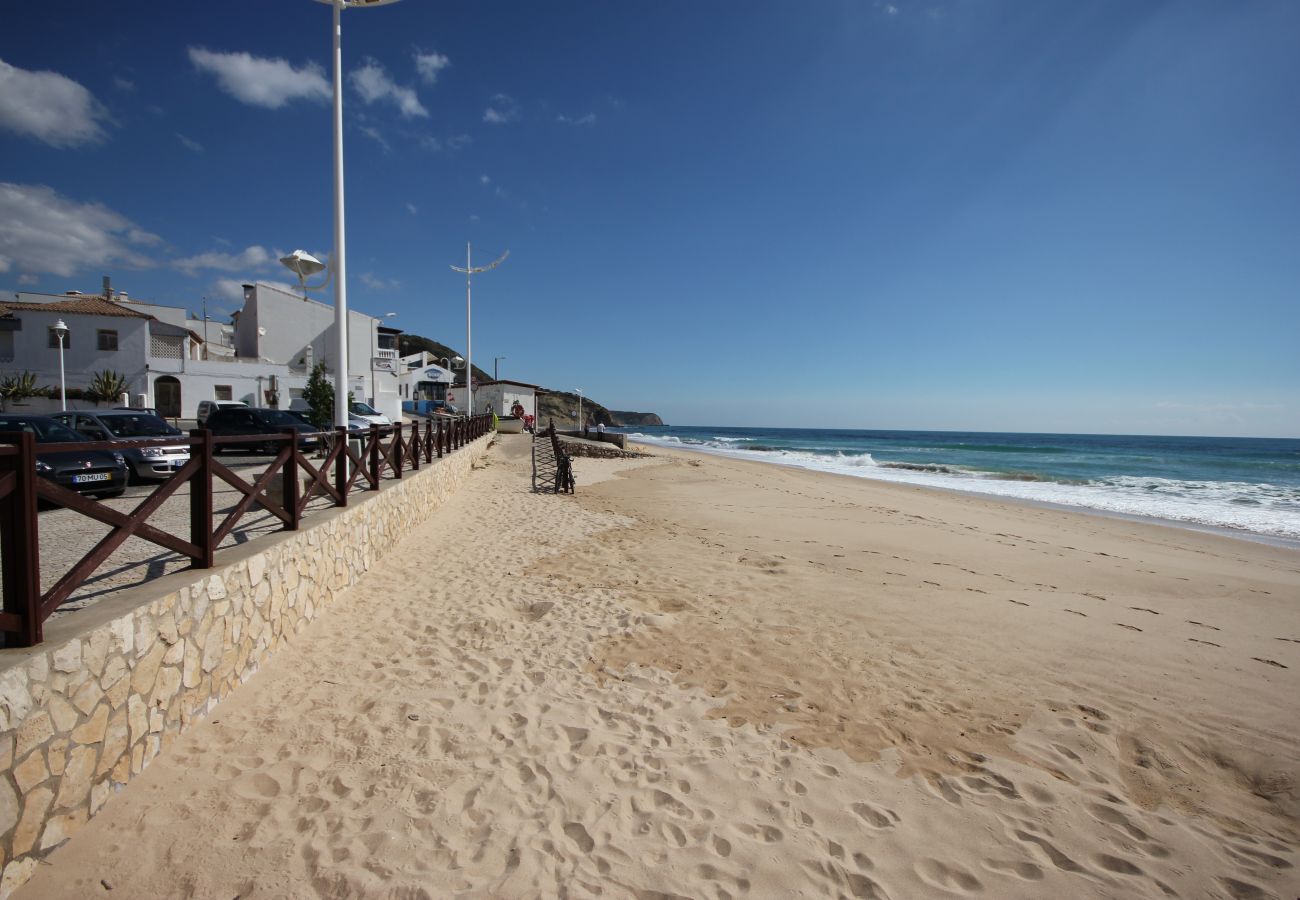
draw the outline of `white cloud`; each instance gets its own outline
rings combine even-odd
[[[487,185],[491,180],[489,176],[485,174],[480,176],[480,184]]]
[[[31,137],[58,148],[72,147],[102,141],[106,135],[101,123],[109,119],[107,111],[85,87],[65,76],[49,71],[38,72],[19,69],[0,60],[0,128]]]
[[[496,94],[491,99],[490,104],[483,114],[483,121],[492,124],[504,124],[518,120],[520,116],[519,103],[509,96],[504,94]]]
[[[422,149],[436,152],[441,150],[443,147],[442,143],[435,137],[430,135],[420,137],[419,144]]]
[[[359,126],[361,133],[375,141],[379,144],[386,153],[391,151],[391,146],[380,131],[376,128],[372,126]]]
[[[188,52],[189,58],[196,68],[216,76],[219,86],[232,96],[244,103],[270,109],[277,109],[295,100],[302,99],[324,102],[332,98],[332,88],[319,64],[311,62],[297,69],[284,59],[257,57],[245,52],[220,53],[197,47],[189,47]]]
[[[136,88],[135,83],[128,79],[120,76],[115,76],[113,80],[114,87],[119,90],[126,92],[134,92]]]
[[[468,146],[473,143],[471,135],[466,134],[457,134],[448,138],[445,145],[451,150],[458,150]]]
[[[367,106],[380,102],[389,102],[396,105],[404,118],[427,117],[429,112],[420,102],[414,89],[399,85],[392,81],[382,66],[374,59],[367,59],[361,67],[352,71],[349,77],[353,86]]]
[[[186,148],[197,153],[201,153],[205,150],[202,144],[180,133],[176,133],[177,140]]]
[[[264,247],[253,245],[238,253],[229,253],[212,251],[172,261],[171,266],[189,275],[195,275],[199,269],[211,269],[236,272],[252,270],[265,267],[276,261],[277,256]]]
[[[217,312],[227,314],[236,309],[242,308],[244,300],[244,285],[254,281],[231,278],[222,278],[211,282],[207,290],[207,298],[222,301],[228,305],[215,307]],[[266,285],[300,298],[303,294],[297,285],[284,282],[256,279],[257,284]]]
[[[411,215],[416,215],[418,212],[418,207],[414,203],[408,202],[405,205]]]
[[[451,65],[450,59],[446,56],[435,51],[431,51],[427,53],[417,50],[414,55],[415,66],[419,75],[424,82],[431,85],[436,83],[439,72]]]
[[[40,280],[38,276],[27,274],[19,275],[18,283],[22,285],[29,286],[37,285]]]
[[[131,268],[147,268],[155,263],[131,245],[154,245],[161,242],[160,238],[141,229],[125,217],[97,203],[81,203],[62,196],[48,186],[0,183],[0,272],[16,271],[23,274],[47,273],[67,277],[81,271],[115,265]]]
[[[373,290],[379,291],[400,289],[401,285],[400,281],[393,279],[385,279],[369,272],[362,272],[359,277],[361,282],[367,287]]]
[[[556,121],[560,123],[578,126],[587,126],[594,125],[597,120],[597,115],[593,112],[589,112],[582,116],[574,118],[561,114],[557,116]]]

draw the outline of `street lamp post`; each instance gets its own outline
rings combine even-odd
[[[66,390],[64,356],[64,341],[69,330],[62,319],[58,319],[54,327],[55,333],[59,341],[59,359],[60,391],[61,409],[66,412]]]
[[[498,367],[499,361],[509,358],[505,356],[494,357],[494,369],[493,376],[495,381],[499,380]]]
[[[452,265],[451,269],[466,275],[467,338],[466,343],[467,348],[466,383],[468,402],[468,415],[472,417],[474,413],[473,392],[472,339],[471,280],[474,274],[479,274],[489,271],[502,263],[510,253],[507,249],[502,255],[490,264],[476,268],[472,264],[472,245],[467,243],[466,267],[462,268]]]
[[[578,417],[575,428],[579,432],[583,432],[582,421],[582,403],[583,397],[581,388],[575,388],[579,400],[578,405]]]
[[[385,5],[398,0],[317,0],[331,6],[333,10],[333,105],[334,254],[332,258],[335,282],[335,325],[337,344],[337,358],[335,376],[335,425],[346,428],[349,423],[349,411],[347,394],[348,362],[345,235],[342,96],[341,15],[343,9]]]

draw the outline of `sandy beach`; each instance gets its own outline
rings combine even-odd
[[[644,460],[576,460],[576,496],[530,493],[526,435],[503,437],[468,484],[352,591],[111,801],[14,896],[219,898],[670,897],[1199,897],[1290,900],[1300,889],[1300,552],[1221,536],[794,469],[662,451]]]

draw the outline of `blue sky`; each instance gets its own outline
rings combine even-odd
[[[471,239],[486,258],[508,248],[510,259],[475,285],[475,362],[508,377],[587,393],[612,408],[658,411],[669,423],[1300,436],[1300,53],[1300,3],[837,2],[512,4],[405,2],[344,14],[349,304],[371,314],[398,312],[391,324],[463,347],[464,279],[450,271]],[[103,273],[136,298],[229,311],[242,280],[287,281],[274,257],[299,246],[324,254],[331,245],[330,9],[311,1],[156,4],[45,1],[7,10],[0,42],[0,289],[96,290]]]

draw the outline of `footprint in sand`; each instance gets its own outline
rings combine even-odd
[[[1008,602],[1018,605],[1027,607],[1030,605],[1027,603],[1008,598]]]
[[[1147,608],[1143,607],[1128,607],[1132,610],[1145,612],[1154,615],[1159,615],[1160,613],[1152,609]]]
[[[1217,627],[1193,620],[1186,620],[1188,624],[1192,624],[1197,626],[1211,629],[1217,631],[1222,630]]]
[[[1122,623],[1115,623],[1119,627],[1127,629],[1132,631],[1139,632],[1144,631],[1141,628],[1134,626]]]
[[[1088,617],[1085,613],[1064,607],[1064,611],[1075,615],[1083,617]]]
[[[1218,644],[1210,641],[1193,638],[1186,639],[1190,642],[1194,642],[1200,644],[1218,648],[1222,646]]]
[[[1257,657],[1252,657],[1253,660],[1271,666],[1284,669],[1288,668],[1288,666],[1274,660]]]

